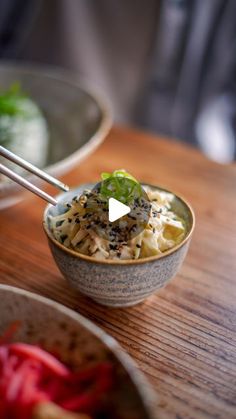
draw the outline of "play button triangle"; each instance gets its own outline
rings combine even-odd
[[[130,212],[131,211],[130,207],[113,198],[109,198],[109,204],[108,202],[109,208],[109,222],[113,222],[124,216]]]

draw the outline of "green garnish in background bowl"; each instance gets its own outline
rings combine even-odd
[[[22,88],[19,82],[14,82],[7,90],[0,90],[0,144],[16,154],[36,165],[42,167],[46,163],[48,140],[48,132],[46,120],[40,108]],[[23,173],[22,168],[16,168],[17,173]],[[12,167],[11,163],[7,162],[8,167]]]
[[[40,111],[38,107],[27,94],[23,91],[19,82],[14,82],[9,88],[9,89],[1,93],[0,94],[0,116],[5,115],[25,117],[32,117],[37,115]]]

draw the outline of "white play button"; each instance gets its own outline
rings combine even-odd
[[[113,198],[109,198],[109,222],[113,222],[124,216],[130,212],[131,211],[130,207]]]

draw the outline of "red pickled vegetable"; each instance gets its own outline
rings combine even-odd
[[[77,394],[73,396],[70,395],[69,397],[61,402],[61,407],[62,407],[68,410],[77,411],[81,411],[89,413],[93,410],[93,406],[97,405],[102,394],[106,393],[110,389],[112,385],[112,368],[110,364],[106,363],[103,363],[94,367],[73,375],[73,379],[76,383],[86,380],[84,379],[90,380],[90,385],[88,389],[83,393]]]
[[[8,343],[10,340],[14,335],[19,328],[21,324],[21,322],[19,321],[15,321],[14,323],[13,321],[5,332],[0,338],[0,345],[5,344],[3,343]]]
[[[66,410],[73,412],[84,413],[92,415],[98,411],[103,402],[104,396],[112,388],[113,382],[113,372],[112,365],[107,362],[73,372],[55,357],[51,354],[37,346],[23,343],[8,343],[6,340],[11,338],[17,325],[13,324],[5,333],[0,342],[0,418],[8,419],[32,419],[32,413],[36,405],[45,402],[51,402]]]
[[[15,343],[10,345],[10,352],[23,357],[28,358],[34,359],[40,362],[57,375],[63,377],[67,377],[70,373],[67,367],[66,367],[58,360],[52,355],[49,353],[36,346],[22,343]]]

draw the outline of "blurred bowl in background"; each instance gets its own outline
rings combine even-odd
[[[19,82],[22,88],[40,108],[46,120],[48,132],[48,139],[42,143],[35,141],[32,145],[32,153],[39,153],[37,161],[39,166],[49,173],[57,177],[61,176],[70,170],[96,149],[99,144],[104,140],[112,125],[112,119],[110,110],[104,99],[77,76],[60,69],[17,62],[4,62],[0,62],[0,91],[5,91],[15,82]],[[22,199],[23,188],[9,180],[0,179],[0,209],[10,206]],[[24,150],[19,148],[18,154],[25,158],[27,158]],[[28,140],[27,152],[31,146]]]

